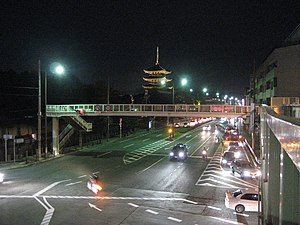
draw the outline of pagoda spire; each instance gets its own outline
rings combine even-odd
[[[160,64],[159,63],[159,47],[157,46],[156,60],[155,66],[156,65]]]

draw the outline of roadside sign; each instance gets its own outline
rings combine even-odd
[[[5,134],[3,135],[3,139],[7,140],[12,139],[13,139],[13,135]]]
[[[15,139],[15,143],[24,143],[24,138],[17,138],[19,139]]]

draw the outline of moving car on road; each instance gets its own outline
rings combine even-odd
[[[226,191],[225,195],[225,206],[228,208],[233,209],[238,213],[242,213],[245,211],[258,211],[258,202],[260,201],[261,197],[256,189],[250,189],[246,190],[237,190],[233,192]]]
[[[221,162],[222,166],[226,166],[230,167],[232,162],[235,160],[235,152],[229,151],[225,151],[222,157]]]
[[[188,153],[187,146],[184,144],[178,143],[180,144],[175,145],[169,154],[170,160],[175,159],[180,160],[184,160],[188,158]]]
[[[231,165],[233,174],[238,173],[241,177],[242,179],[247,178],[259,178],[257,177],[261,176],[261,171],[255,167],[252,163],[244,160],[234,160]]]

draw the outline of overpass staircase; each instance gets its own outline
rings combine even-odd
[[[64,146],[75,132],[77,130],[87,132],[91,132],[92,130],[92,123],[89,123],[83,119],[83,118],[78,115],[77,116],[65,117],[62,118],[69,124],[64,128],[64,129],[59,135],[59,146],[62,147]]]

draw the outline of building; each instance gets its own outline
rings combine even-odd
[[[267,56],[263,62],[255,72],[254,79],[254,91],[253,95],[255,104],[259,105],[264,104],[271,105],[271,98],[276,97],[300,97],[300,84],[299,80],[300,76],[300,23],[296,28],[288,37],[279,47],[273,49],[271,53]]]
[[[159,47],[157,47],[156,57],[156,61],[155,65],[149,68],[143,70],[144,72],[144,76],[143,78],[144,84],[142,85],[144,89],[145,93],[145,102],[148,103],[151,95],[151,102],[155,101],[156,103],[162,101],[163,95],[171,96],[170,95],[173,87],[169,83],[173,80],[167,77],[171,74],[171,71],[167,70],[160,66],[159,61]]]

